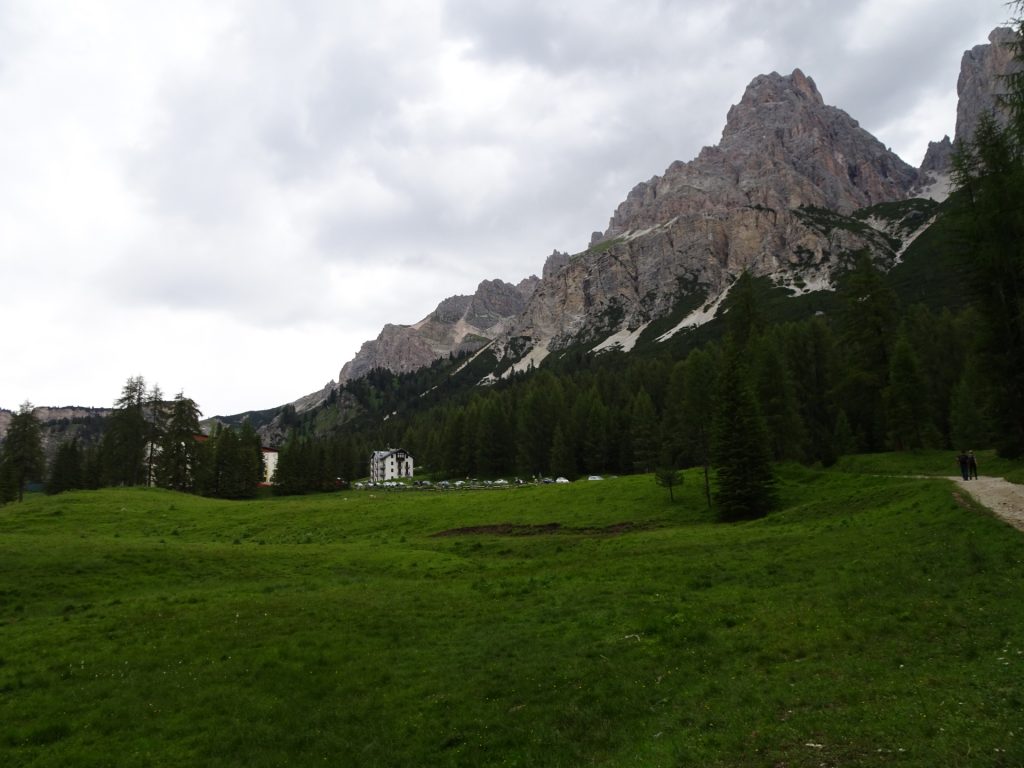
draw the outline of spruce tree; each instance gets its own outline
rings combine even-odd
[[[128,378],[123,388],[121,396],[115,401],[115,412],[109,417],[107,429],[104,435],[103,446],[106,480],[110,485],[141,485],[146,479],[145,462],[147,442],[150,433],[145,411],[146,395],[146,384],[142,375]]]
[[[920,372],[920,367],[914,351],[906,337],[901,335],[894,345],[890,367],[889,384],[885,391],[885,399],[890,446],[895,450],[914,450],[933,446],[936,442],[937,430],[930,421],[929,406],[924,379]]]
[[[897,298],[867,254],[862,254],[857,260],[854,269],[843,278],[838,293],[843,305],[840,320],[842,349],[844,356],[841,378],[836,389],[836,399],[843,404],[855,433],[862,439],[865,451],[880,451],[886,447],[885,413],[883,395],[890,371],[891,341],[894,335],[897,305]]]
[[[715,498],[720,521],[731,521],[759,518],[771,511],[776,503],[775,486],[776,482],[772,466],[767,430],[756,399],[741,347],[733,337],[727,341],[718,380],[718,404],[714,426],[713,461],[717,479]]]
[[[645,473],[653,472],[661,459],[660,426],[653,402],[645,389],[640,389],[633,398],[630,407],[631,441],[633,453],[634,471]]]
[[[83,472],[83,456],[76,439],[72,439],[61,444],[58,448],[45,488],[45,492],[51,495],[85,487]]]
[[[25,487],[29,481],[42,479],[44,468],[44,458],[42,449],[40,424],[34,413],[34,408],[30,402],[26,401],[20,407],[18,412],[12,416],[3,444],[2,464],[0,471],[5,475],[6,495],[12,500],[22,501]]]
[[[710,467],[712,462],[712,449],[715,417],[718,407],[718,381],[717,360],[709,349],[698,349],[690,353],[685,360],[683,397],[681,407],[682,415],[681,426],[685,455],[694,463],[703,468],[706,502],[711,507]]]
[[[778,333],[769,331],[763,334],[758,341],[755,359],[756,367],[756,391],[768,431],[772,455],[775,461],[793,460],[798,461],[805,457],[806,433],[800,414],[794,381],[782,351]]]
[[[174,399],[166,426],[161,427],[162,434],[155,462],[155,476],[158,484],[162,487],[187,492],[195,490],[196,480],[195,475],[199,454],[199,444],[196,436],[200,434],[199,418],[200,414],[199,407],[192,399],[185,397],[183,392],[179,392]]]
[[[562,428],[559,424],[554,431],[550,462],[552,474],[563,476],[569,479],[575,479],[577,471],[575,451],[569,439],[565,435]]]

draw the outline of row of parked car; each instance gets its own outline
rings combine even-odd
[[[481,480],[473,479],[449,481],[445,480],[434,482],[427,480],[417,480],[410,482],[389,481],[379,482],[356,482],[352,484],[352,488],[359,489],[386,488],[421,489],[435,488],[440,489],[484,488],[505,487],[514,485],[543,484],[566,484],[571,483],[567,478],[560,476],[555,478],[545,477],[534,480],[524,480],[518,477],[511,481],[505,479],[489,480]],[[592,475],[585,479],[591,481],[603,480],[602,476]]]

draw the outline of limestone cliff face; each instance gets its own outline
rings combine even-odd
[[[988,114],[994,117],[998,125],[1005,126],[1008,115],[999,99],[1007,92],[1006,76],[1022,71],[1020,65],[1014,58],[1014,46],[1017,41],[1016,33],[1010,28],[996,28],[989,36],[989,43],[976,46],[963,54],[957,86],[958,99],[955,134],[952,142],[947,135],[942,141],[930,143],[920,169],[918,182],[911,191],[911,195],[931,198],[940,201],[948,196],[951,186],[952,157],[956,143],[971,140],[983,115]]]
[[[996,28],[989,36],[989,43],[976,46],[964,53],[957,85],[958,100],[956,128],[954,140],[971,140],[983,114],[992,114],[999,125],[1006,125],[1007,112],[998,101],[1007,92],[1006,75],[1020,71],[1020,66],[1014,59],[1014,47],[1017,40],[1016,32],[1008,28]]]
[[[40,434],[43,451],[47,466],[51,464],[61,444],[77,438],[82,446],[94,444],[102,430],[103,420],[110,416],[114,411],[108,408],[94,408],[74,406],[60,407],[36,406],[32,412],[40,425]],[[0,408],[0,445],[4,439],[15,412]]]
[[[581,341],[599,341],[603,335],[635,332],[651,320],[669,313],[683,295],[700,292],[711,298],[725,291],[742,271],[777,277],[780,282],[828,287],[833,270],[842,267],[853,252],[865,249],[891,264],[900,245],[868,225],[843,216],[868,205],[904,199],[918,174],[844,112],[825,104],[813,81],[798,70],[785,77],[774,73],[755,78],[730,112],[719,145],[704,149],[694,161],[673,163],[664,175],[638,185],[617,208],[606,231],[594,237],[590,248],[542,280],[523,314],[496,343],[497,351],[541,349],[526,356],[534,363],[547,353]]]
[[[473,295],[459,295],[444,299],[432,313],[413,325],[386,325],[376,339],[365,342],[354,358],[343,366],[339,375],[339,384],[360,378],[376,368],[383,368],[398,373],[414,371],[450,354],[477,350],[503,331],[510,320],[521,313],[539,281],[536,277],[524,279],[518,286],[498,280],[483,280]]]
[[[774,210],[788,210],[802,205],[823,207],[845,213],[880,202],[901,198],[915,181],[917,173],[838,108],[826,106],[813,81],[797,69],[791,75],[763,74],[751,82],[739,103],[730,109],[719,145],[704,149],[694,161],[673,163],[662,176],[636,186],[612,216],[608,230],[597,241],[667,222],[674,217],[690,217],[732,208],[758,206]]]

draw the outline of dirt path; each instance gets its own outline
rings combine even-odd
[[[1001,478],[983,477],[966,481],[959,477],[949,477],[954,483],[999,517],[1017,529],[1024,531],[1024,486],[1011,483]]]

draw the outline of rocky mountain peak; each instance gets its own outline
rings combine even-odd
[[[800,69],[795,69],[791,75],[783,76],[775,72],[756,76],[747,87],[739,103],[729,110],[726,126],[723,132],[723,138],[742,130],[746,123],[751,120],[756,121],[760,124],[766,120],[766,113],[783,112],[792,116],[804,109],[818,109],[825,106],[824,101],[813,80],[805,75]]]
[[[340,384],[363,377],[373,369],[382,368],[398,373],[414,371],[450,354],[477,350],[504,330],[509,320],[522,312],[540,280],[535,277],[526,279],[517,286],[500,280],[482,280],[473,295],[455,295],[442,300],[433,312],[413,325],[386,324],[376,339],[364,342],[357,354],[342,367],[339,376]]]
[[[547,258],[544,264],[542,274],[543,279],[546,280],[557,274],[565,265],[569,263],[570,258],[570,254],[561,252],[556,249]]]
[[[798,69],[786,77],[775,72],[753,78],[738,103],[730,108],[720,144],[704,148],[694,161],[671,164],[663,175],[637,185],[617,209],[604,235],[594,242],[657,226],[681,217],[748,207],[785,211],[804,206],[816,206],[844,213],[877,203],[902,199],[915,181],[918,174],[842,110],[826,105],[813,80]]]

